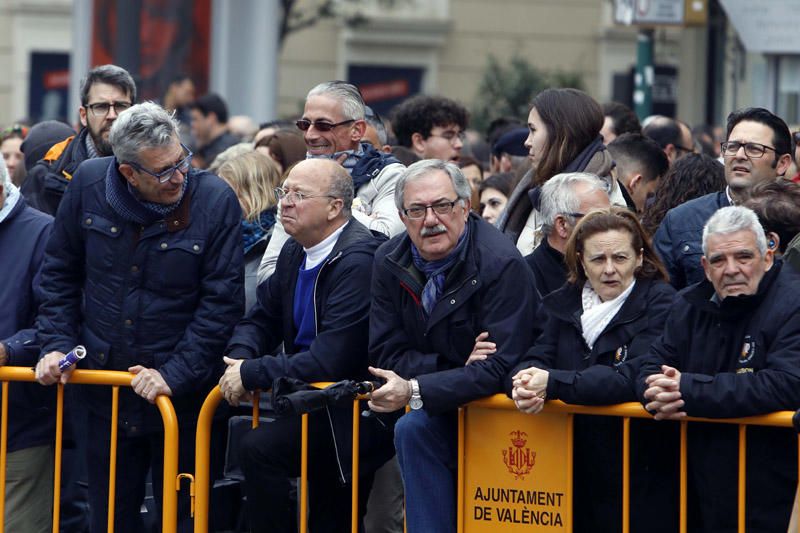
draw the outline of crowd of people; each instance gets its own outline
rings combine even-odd
[[[50,531],[53,507],[54,383],[68,383],[75,368],[128,371],[132,387],[120,391],[114,531],[142,531],[147,478],[160,505],[164,444],[156,396],[170,396],[180,424],[179,470],[193,472],[197,415],[209,391],[218,383],[227,405],[216,418],[211,472],[220,477],[228,439],[228,460],[241,468],[247,527],[252,531],[289,532],[297,529],[296,477],[300,474],[300,417],[276,411],[279,392],[313,382],[376,381],[360,431],[358,521],[364,531],[426,533],[456,531],[457,408],[476,399],[505,392],[521,412],[537,415],[551,399],[584,406],[639,402],[653,417],[632,423],[631,530],[678,531],[678,425],[663,421],[695,417],[732,418],[800,408],[800,185],[796,184],[800,141],[782,119],[763,107],[734,110],[721,133],[661,115],[640,119],[622,103],[600,104],[579,89],[548,89],[532,96],[528,117],[496,117],[485,136],[470,129],[467,108],[448,97],[420,95],[406,99],[385,119],[365,104],[357,86],[330,80],[309,88],[301,117],[258,125],[246,116],[230,117],[223,97],[210,93],[196,98],[192,79],[179,75],[159,103],[138,101],[133,77],[116,65],[94,67],[81,82],[78,131],[59,121],[13,125],[0,133],[0,263],[6,273],[0,300],[10,312],[0,315],[0,365],[34,366],[37,383],[11,384],[5,511],[5,526],[13,531]],[[111,391],[103,387],[67,387],[67,453],[62,475],[61,531],[105,531],[108,524]],[[617,532],[622,528],[622,422],[607,416],[575,416],[573,530]],[[737,523],[738,430],[720,424],[692,423],[688,431],[688,530],[734,531]],[[316,532],[350,530],[352,408],[332,402],[309,414],[310,529]],[[747,431],[746,530],[786,531],[798,484],[796,435],[789,428],[755,427]],[[228,418],[253,400],[253,391],[270,391],[259,428],[228,433]],[[192,531],[189,493],[179,493],[179,531]],[[85,346],[86,358],[65,369],[60,360],[77,345]]]

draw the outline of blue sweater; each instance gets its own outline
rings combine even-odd
[[[297,349],[301,351],[308,350],[316,335],[316,314],[314,302],[314,286],[319,272],[325,261],[322,261],[313,268],[305,269],[305,259],[298,271],[298,276],[294,295],[293,318],[297,333],[294,343]]]

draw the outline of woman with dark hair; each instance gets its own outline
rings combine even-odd
[[[538,94],[532,102],[528,122],[529,134],[525,144],[529,151],[532,168],[521,180],[510,197],[505,213],[498,220],[498,227],[514,241],[523,255],[529,255],[542,240],[542,219],[538,210],[538,191],[540,186],[556,174],[568,172],[586,172],[594,174],[611,183],[610,171],[614,163],[599,134],[605,120],[599,104],[585,93],[576,89],[548,89]]]
[[[472,191],[471,200],[472,211],[480,215],[479,200],[479,187],[484,178],[483,168],[480,162],[472,156],[461,156],[458,161],[458,165],[464,175],[467,179],[471,186]]]
[[[606,405],[636,400],[633,383],[637,373],[637,358],[646,354],[651,343],[661,334],[675,291],[667,282],[667,276],[635,214],[626,209],[613,208],[592,211],[581,218],[568,242],[565,257],[568,270],[568,284],[543,298],[542,309],[548,318],[543,332],[510,377],[512,396],[520,412],[535,414],[542,410],[546,398],[582,405]],[[574,531],[621,531],[622,422],[618,417],[576,416],[574,420]],[[670,461],[678,454],[660,453],[662,443],[669,441],[671,427],[654,425],[644,421],[635,425],[632,465],[632,530],[659,531],[666,523],[641,527],[655,507],[670,501]]]
[[[653,236],[669,210],[688,201],[710,193],[724,190],[726,186],[723,165],[716,160],[706,155],[690,153],[674,162],[669,170],[661,180],[655,192],[651,203],[646,206],[642,220],[642,224],[646,232]]]
[[[494,174],[481,182],[478,191],[479,202],[478,207],[478,214],[485,220],[491,224],[495,224],[507,205],[508,198],[511,194],[514,187],[514,176],[511,172]]]

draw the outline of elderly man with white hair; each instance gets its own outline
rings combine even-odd
[[[748,208],[733,206],[719,209],[705,225],[702,236],[704,280],[679,292],[662,336],[652,347],[636,387],[647,409],[658,419],[679,419],[687,415],[712,418],[742,417],[800,408],[800,279],[791,268],[784,268],[767,246],[765,234],[755,214]],[[732,531],[736,529],[738,436],[736,426],[694,423],[689,425],[689,531]],[[746,531],[786,531],[797,482],[797,448],[795,431],[786,428],[754,427],[747,431]]]
[[[4,161],[0,157],[0,271],[4,282],[0,284],[0,305],[4,311],[0,315],[0,365],[34,366],[39,354],[33,327],[39,301],[38,294],[39,277],[45,249],[52,228],[53,218],[29,206],[9,177]],[[5,526],[8,531],[47,532],[51,527],[53,488],[53,458],[54,418],[52,390],[44,391],[37,384],[13,383],[10,387],[10,395],[5,514]]]

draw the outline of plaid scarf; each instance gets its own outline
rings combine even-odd
[[[445,258],[434,261],[427,261],[422,258],[419,251],[412,242],[411,247],[412,259],[416,268],[424,274],[427,280],[422,292],[421,299],[426,318],[430,316],[433,309],[443,293],[446,276],[450,270],[461,257],[462,252],[465,248],[469,233],[469,224],[467,224],[454,249]]]
[[[119,172],[117,163],[115,158],[107,169],[105,182],[106,186],[106,199],[114,211],[125,220],[142,225],[148,225],[163,219],[171,212],[179,206],[188,185],[189,175],[184,178],[180,199],[172,204],[162,204],[140,200],[137,192]]]

